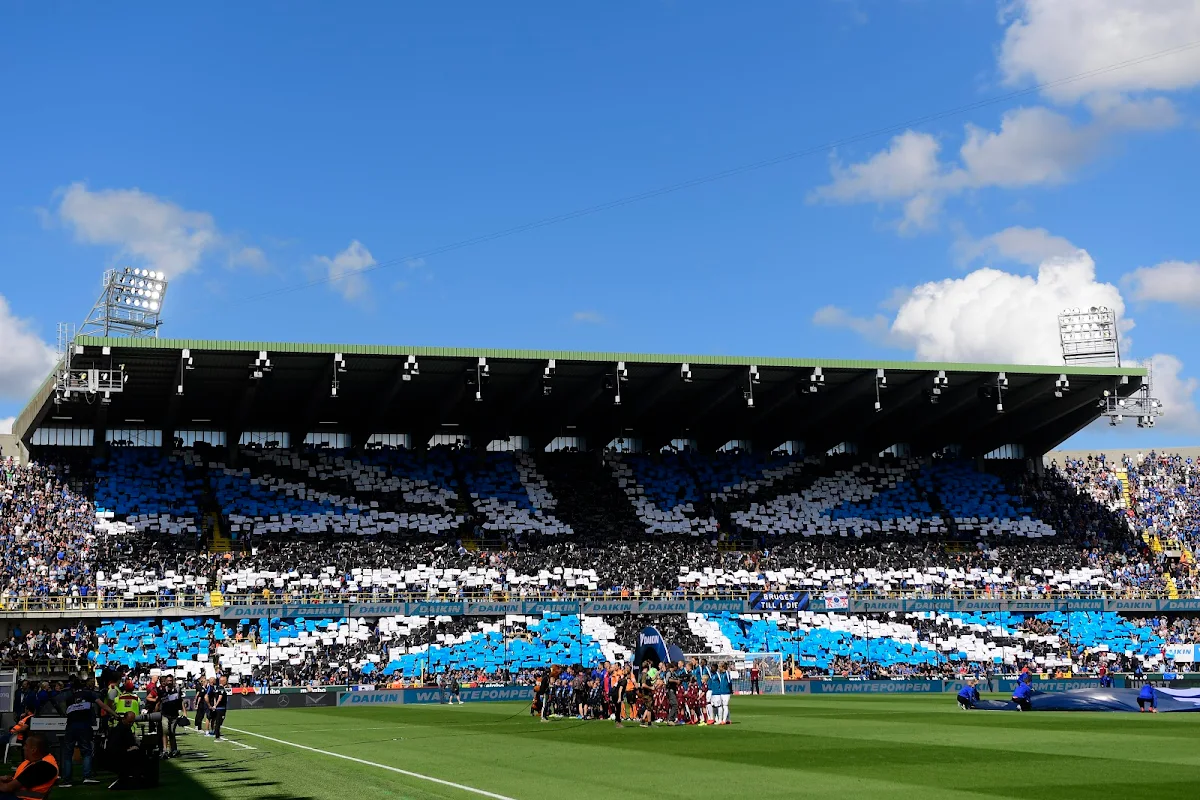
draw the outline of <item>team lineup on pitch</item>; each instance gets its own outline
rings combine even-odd
[[[597,726],[566,718],[543,724],[529,717],[527,703],[477,703],[391,708],[256,710],[231,717],[226,743],[192,735],[184,738],[187,755],[164,770],[164,789],[176,798],[333,797],[351,782],[358,797],[485,797],[536,800],[543,798],[626,796],[632,791],[684,798],[706,790],[728,797],[812,797],[951,798],[983,793],[993,797],[1084,798],[1114,790],[1128,798],[1180,796],[1180,788],[1200,783],[1200,754],[1195,753],[1190,715],[1055,714],[958,714],[951,694],[931,696],[733,697],[731,726],[692,729]],[[1014,761],[1030,767],[1014,774]]]

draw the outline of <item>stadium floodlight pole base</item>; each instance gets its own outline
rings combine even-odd
[[[783,695],[785,691],[784,678],[784,668],[785,660],[782,652],[756,652],[748,653],[733,652],[729,653],[683,653],[685,659],[694,659],[700,662],[706,661],[711,665],[723,662],[729,665],[735,694],[748,695],[753,693],[753,686],[751,676],[751,668],[757,666],[760,672],[759,689],[762,694]]]

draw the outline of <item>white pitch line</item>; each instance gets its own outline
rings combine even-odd
[[[229,739],[226,737],[222,737],[219,741],[227,742],[238,747],[250,750],[258,750],[254,747],[234,740]]]
[[[422,774],[383,764],[287,741],[240,729],[230,727],[229,730],[288,746],[364,765],[371,766],[396,773],[498,800],[515,800],[515,798]]]

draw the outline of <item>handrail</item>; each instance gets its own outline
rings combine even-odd
[[[481,592],[437,594],[402,592],[304,593],[300,592],[224,594],[216,605],[209,593],[119,596],[0,596],[0,612],[141,612],[157,610],[190,610],[196,613],[209,613],[222,607],[252,605],[384,603],[416,603],[434,601],[574,601],[721,599],[746,600],[754,592],[675,592],[665,591],[620,593],[564,592],[529,593]],[[866,591],[837,589],[798,589],[765,585],[761,591],[782,592],[807,592],[816,599],[828,594],[845,595],[852,600],[918,599],[1003,600],[1105,599],[1112,600],[1170,600],[1166,591],[1145,591],[1130,589],[1121,591],[1101,590],[1064,591],[959,589],[946,592],[912,591]],[[1200,594],[1179,594],[1179,599],[1197,599]]]

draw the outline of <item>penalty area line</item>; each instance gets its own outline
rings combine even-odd
[[[236,728],[228,727],[228,729],[241,734],[253,736],[264,740],[307,751],[374,767],[395,773],[430,782],[498,800],[516,800],[514,798],[480,789],[388,765],[316,748]]]

